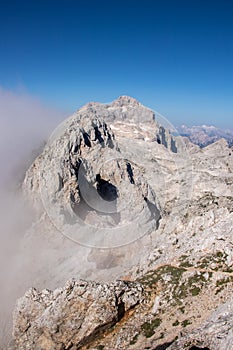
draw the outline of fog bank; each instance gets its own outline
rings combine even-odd
[[[24,292],[27,285],[32,277],[27,274],[27,257],[20,255],[19,248],[23,236],[30,223],[31,217],[30,208],[26,208],[22,200],[20,193],[20,181],[23,179],[25,171],[32,161],[38,152],[38,148],[44,143],[52,131],[67,115],[65,112],[53,109],[44,105],[38,100],[25,93],[15,93],[4,89],[0,87],[0,162],[1,166],[0,175],[0,262],[1,266],[0,271],[1,284],[0,293],[0,307],[1,311],[0,322],[0,347],[5,348],[10,329],[12,309],[17,298]]]

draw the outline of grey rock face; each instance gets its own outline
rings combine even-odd
[[[182,336],[169,347],[167,348],[170,350],[188,350],[193,348],[200,349],[207,348],[211,350],[233,350],[233,304],[232,299],[217,308],[217,310],[199,327],[193,331],[189,333]]]
[[[94,339],[102,332],[117,323],[125,314],[128,311],[143,301],[143,291],[140,284],[120,281],[109,284],[101,284],[92,282],[69,280],[64,287],[54,291],[30,289],[23,298],[19,299],[14,314],[14,328],[13,332],[15,340],[15,349],[24,350],[29,349],[42,350],[63,349],[77,349]]]
[[[105,119],[118,118],[122,116],[122,108],[130,103],[127,113],[145,118],[145,114],[153,120],[152,112],[133,100],[133,103],[123,98],[114,102],[111,107],[95,104],[89,104],[67,120],[55,130],[42,154],[36,160],[27,173],[24,184],[25,192],[34,194],[36,203],[41,200],[46,211],[55,224],[64,234],[80,243],[88,246],[109,247],[118,246],[133,241],[139,237],[157,227],[161,216],[160,209],[155,193],[147,182],[140,168],[135,164],[125,158],[121,152],[111,129],[106,123]],[[115,233],[109,233],[109,228],[116,227]],[[141,227],[145,227],[143,233]]]
[[[90,103],[83,107],[82,110],[86,109],[88,112],[92,112],[99,116],[99,115],[104,116],[104,119],[109,122],[118,120],[119,121],[130,121],[131,123],[136,122],[136,123],[153,122],[155,119],[155,115],[153,111],[139,103],[136,99],[128,96],[121,96],[110,104]]]
[[[98,152],[106,147],[118,149],[113,134],[104,121],[95,117],[91,118],[86,114],[73,118],[58,127],[52,135],[43,153],[37,158],[35,162],[29,170],[26,175],[24,183],[24,188],[27,193],[34,193],[35,196],[39,197],[41,193],[42,187],[44,185],[50,186],[49,193],[54,195],[53,200],[69,203],[70,207],[79,201],[78,190],[76,180],[76,173],[82,158],[91,150],[95,149],[95,156],[97,156]],[[50,178],[45,179],[46,185],[43,181],[45,176],[50,176]],[[68,185],[69,188],[67,193]]]

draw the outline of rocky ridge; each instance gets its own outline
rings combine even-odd
[[[231,312],[226,314],[224,330],[212,321],[211,314],[229,304],[233,286],[232,215],[233,201],[233,154],[226,141],[221,140],[202,149],[179,137],[175,137],[162,125],[157,122],[155,114],[132,98],[124,96],[110,104],[91,103],[83,107],[61,125],[52,136],[46,147],[27,172],[23,187],[25,192],[35,205],[37,212],[36,220],[24,239],[24,249],[30,251],[34,245],[40,247],[38,254],[46,256],[45,264],[41,259],[34,284],[38,288],[55,289],[71,277],[94,281],[84,283],[91,293],[102,288],[116,279],[122,279],[121,288],[134,288],[130,281],[143,289],[143,303],[140,297],[129,313],[125,312],[120,320],[114,316],[107,324],[105,331],[91,333],[83,343],[79,332],[70,329],[69,325],[82,320],[85,329],[85,321],[78,309],[70,315],[67,301],[57,299],[67,316],[66,336],[61,340],[63,332],[59,331],[59,313],[53,318],[54,308],[45,306],[45,296],[42,296],[42,308],[35,311],[36,318],[29,327],[21,328],[22,319],[30,320],[28,310],[34,310],[33,292],[41,297],[42,292],[32,291],[20,301],[14,315],[14,336],[16,344],[31,344],[35,347],[40,336],[46,340],[41,349],[54,349],[54,344],[49,341],[54,338],[57,346],[65,348],[114,349],[170,349],[181,349],[186,339],[193,339],[186,348],[196,347],[214,349],[228,349],[232,336],[228,326],[231,322]],[[97,329],[102,329],[102,310],[98,305],[97,298],[92,309],[98,320]],[[58,330],[54,334],[51,328],[37,327],[42,320]],[[54,292],[46,291],[50,302],[55,302]],[[196,330],[203,329],[203,335],[198,339]],[[217,342],[222,333],[227,341]],[[117,308],[115,303],[112,315],[116,315]],[[53,268],[50,273],[47,268],[48,262]],[[82,282],[74,281],[74,285],[78,286]],[[35,253],[31,260],[36,260]]]

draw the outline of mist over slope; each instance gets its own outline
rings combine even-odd
[[[11,323],[11,312],[17,296],[25,290],[25,285],[30,286],[32,278],[24,267],[26,257],[19,253],[19,247],[26,230],[31,223],[31,210],[22,199],[19,187],[25,175],[26,170],[33,160],[38,154],[40,148],[48,137],[53,128],[65,117],[64,113],[45,106],[36,99],[24,93],[14,93],[0,88],[0,161],[1,165],[0,176],[0,262],[1,266],[0,273],[1,287],[0,291],[1,313],[0,324],[1,332],[0,337],[4,338],[9,330],[8,323]]]

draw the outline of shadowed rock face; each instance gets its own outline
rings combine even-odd
[[[115,349],[188,350],[193,349],[232,350],[232,322],[231,297],[233,290],[233,253],[232,249],[233,221],[232,205],[233,201],[233,153],[224,139],[203,149],[179,137],[172,136],[168,130],[157,122],[156,114],[132,98],[124,96],[109,104],[91,103],[83,107],[56,129],[43,151],[27,172],[23,186],[24,192],[37,208],[37,216],[34,224],[23,240],[23,252],[32,252],[31,264],[37,273],[33,282],[36,289],[31,289],[18,301],[14,316],[14,337],[17,349]],[[72,277],[76,277],[63,288],[58,288]],[[35,255],[38,255],[39,267],[35,267]],[[111,282],[118,279],[138,282]],[[96,282],[86,282],[79,279],[91,280]],[[50,288],[53,292],[42,288]]]
[[[73,227],[78,220],[80,225],[86,224],[86,230],[95,228],[98,232],[100,227],[105,229],[96,241],[92,243],[92,237],[85,236],[85,244],[90,245],[107,246],[115,244],[112,238],[101,240],[101,235],[106,236],[108,228],[120,226],[121,234],[129,234],[129,223],[131,235],[129,241],[133,240],[157,227],[161,216],[159,204],[155,193],[144,177],[141,169],[135,164],[125,158],[116,141],[115,136],[110,127],[105,123],[115,116],[118,120],[126,103],[129,107],[129,114],[135,117],[139,116],[141,112],[153,121],[151,111],[132,100],[127,101],[123,98],[109,106],[105,106],[98,104],[89,104],[63,123],[53,134],[43,152],[30,169],[25,178],[24,187],[27,193],[33,193],[37,201],[41,199],[50,216],[59,222],[65,222],[70,226],[69,231],[73,231]],[[146,229],[141,234],[141,225]],[[104,114],[110,110],[110,115]],[[134,225],[135,218],[139,219]],[[140,220],[140,227],[137,226]]]

